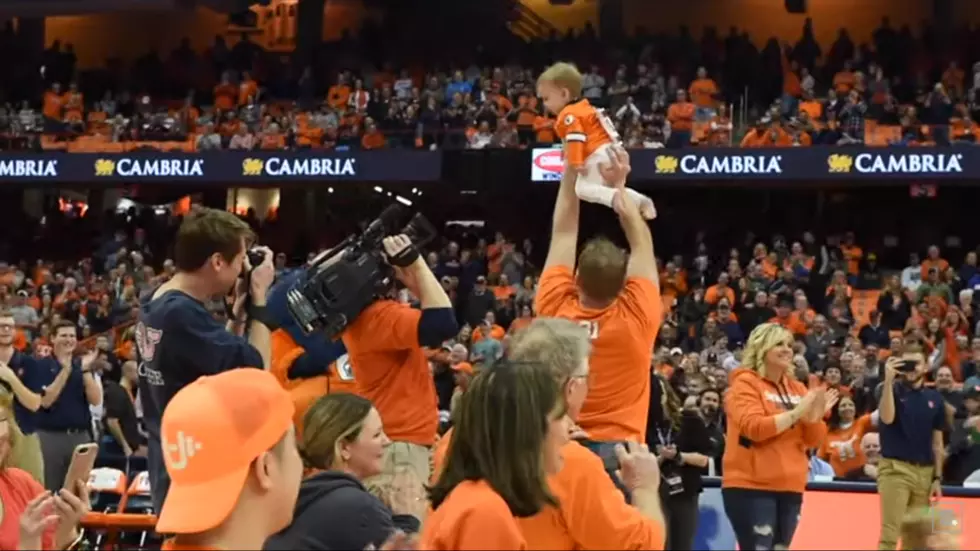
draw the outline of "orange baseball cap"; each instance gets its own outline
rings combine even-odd
[[[201,377],[175,394],[163,412],[161,432],[162,451],[171,483],[157,522],[156,531],[165,534],[199,533],[218,527],[232,512],[244,487],[252,462],[279,442],[293,424],[294,406],[289,394],[268,371],[251,368],[238,368],[212,376]]]

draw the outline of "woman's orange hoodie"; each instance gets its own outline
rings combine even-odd
[[[808,477],[809,461],[805,450],[820,447],[827,431],[826,425],[821,421],[810,423],[801,421],[777,435],[775,416],[795,407],[808,391],[805,385],[785,375],[778,385],[750,369],[740,368],[733,371],[730,377],[730,387],[725,400],[725,408],[728,424],[723,462],[723,488],[735,488],[802,493],[805,489]]]

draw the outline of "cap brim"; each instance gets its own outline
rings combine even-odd
[[[219,526],[232,512],[243,490],[251,462],[243,467],[230,470],[220,477],[196,484],[171,484],[159,515],[156,527],[157,532],[163,534],[189,534],[205,532]]]

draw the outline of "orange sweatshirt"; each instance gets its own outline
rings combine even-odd
[[[723,488],[739,488],[800,493],[804,492],[808,476],[809,462],[805,450],[819,447],[826,436],[826,425],[821,421],[813,423],[799,422],[777,435],[775,416],[796,406],[808,390],[805,385],[785,375],[778,385],[764,378],[754,370],[740,368],[733,371],[730,377],[730,387],[725,400],[725,409],[728,420],[727,443],[723,460],[724,471],[722,483]]]
[[[311,405],[319,398],[330,393],[343,392],[355,393],[354,382],[341,379],[338,373],[336,362],[325,368],[324,375],[303,379],[289,379],[288,372],[293,363],[304,353],[304,349],[297,344],[286,330],[278,329],[271,334],[271,364],[270,371],[291,395],[295,408],[294,422],[298,436],[302,434],[303,418]],[[346,356],[342,356],[338,361],[347,361]]]

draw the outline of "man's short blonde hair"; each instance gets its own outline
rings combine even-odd
[[[570,96],[573,98],[579,97],[582,92],[582,75],[578,69],[574,64],[566,62],[558,62],[547,68],[539,77],[537,82],[539,85],[544,82],[550,83],[558,87],[569,90]]]
[[[536,318],[526,327],[515,334],[508,347],[508,360],[518,363],[530,362],[539,363],[549,370],[558,383],[562,385],[572,378],[578,376],[586,376],[588,372],[582,373],[582,367],[592,351],[588,332],[582,325],[567,319],[555,318]]]
[[[582,292],[592,300],[601,301],[611,301],[616,298],[624,286],[628,259],[627,253],[608,239],[601,237],[592,239],[586,243],[579,255],[577,270],[577,282]]]

